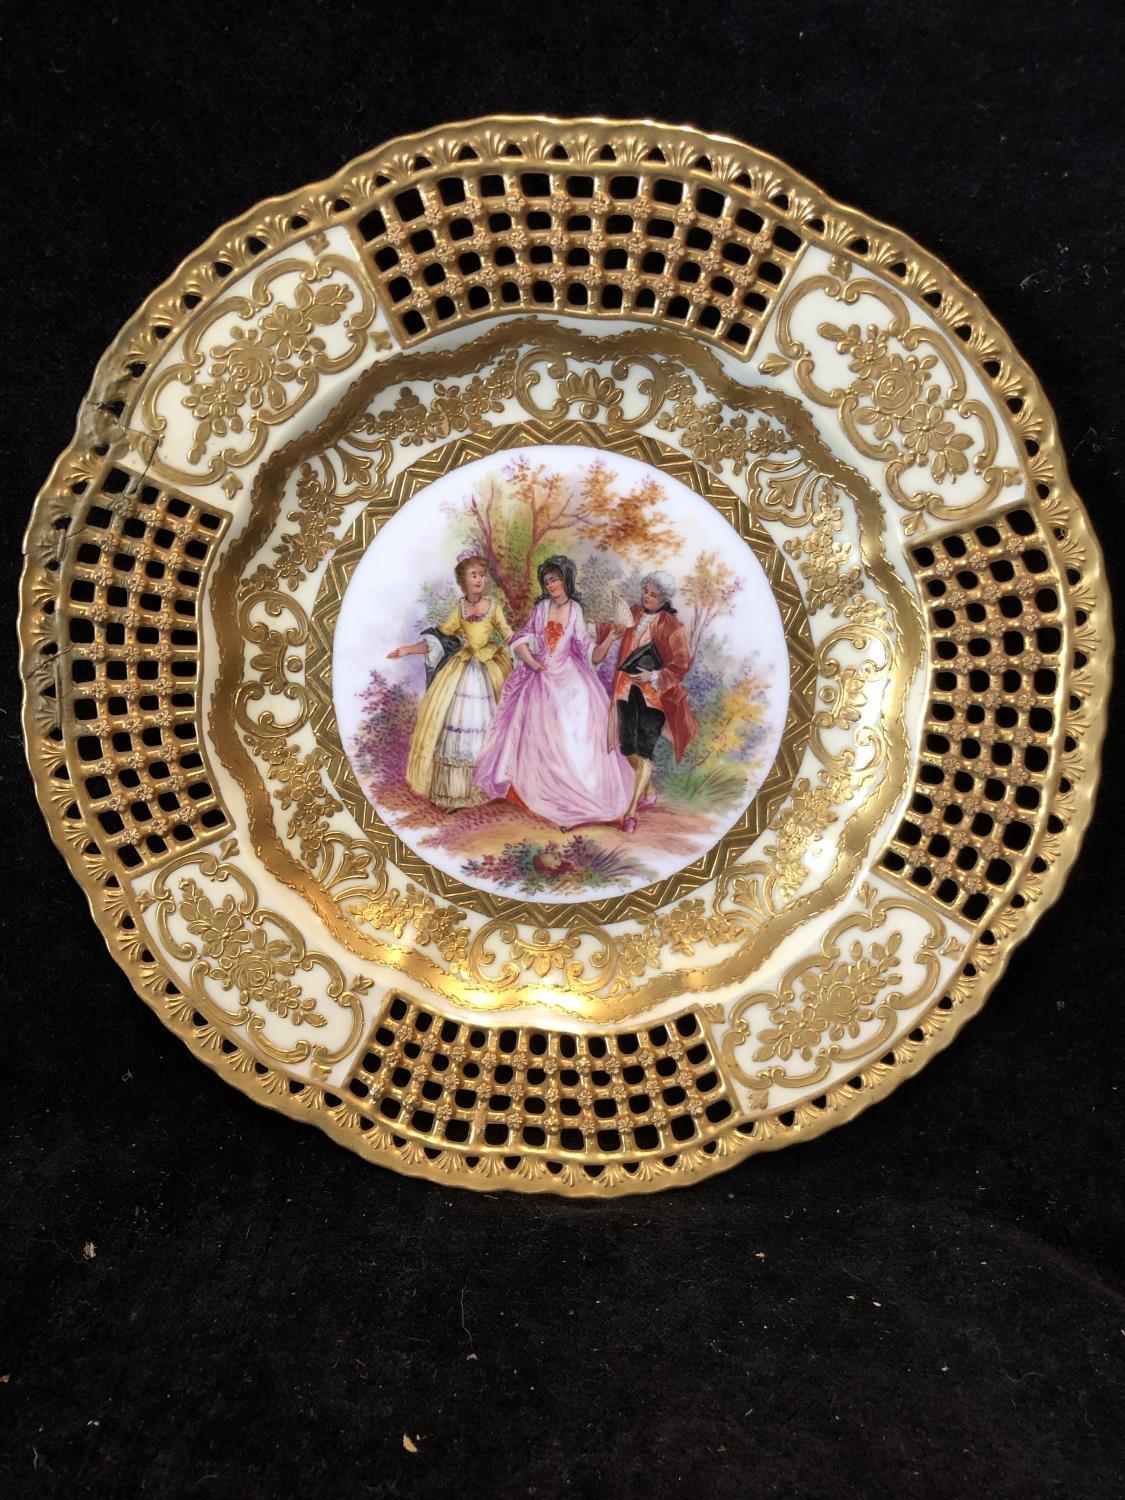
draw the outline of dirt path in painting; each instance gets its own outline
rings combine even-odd
[[[582,824],[564,833],[556,825],[510,803],[496,802],[450,814],[439,831],[421,841],[420,848],[438,848],[470,859],[495,850],[500,846],[525,840],[563,843],[577,832],[608,850],[619,851],[642,861],[651,853],[678,856],[677,861],[694,857],[710,842],[705,831],[710,821],[694,813],[658,805],[640,811],[637,831],[629,836],[612,824]]]
[[[628,836],[613,824],[584,824],[563,832],[555,824],[509,802],[497,801],[473,808],[443,814],[401,782],[392,787],[379,787],[375,799],[395,815],[395,826],[406,833],[419,852],[439,850],[464,860],[477,859],[526,840],[542,845],[562,845],[577,835],[594,842],[599,848],[643,865],[655,855],[663,864],[670,855],[677,864],[691,861],[702,853],[716,837],[721,824],[704,813],[658,802],[640,811],[637,830]]]

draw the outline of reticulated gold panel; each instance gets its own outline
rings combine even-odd
[[[83,806],[100,848],[112,851],[123,869],[144,868],[231,826],[209,780],[199,730],[199,598],[201,578],[229,519],[226,513],[151,484],[123,464],[104,463],[86,488],[74,515],[63,532],[59,579],[66,605],[65,642],[59,652],[57,685],[70,779],[84,794]]]
[[[969,532],[948,532],[912,549],[911,558],[930,603],[932,654],[931,695],[914,792],[908,812],[881,864],[975,922],[1016,884],[1056,773],[1061,703],[1066,676],[1058,569],[1049,556],[1051,544],[1027,508],[1011,509]],[[1063,826],[1054,816],[1054,832]]]
[[[696,1010],[687,1010],[649,1027],[584,1034],[528,1027],[499,1028],[456,1021],[391,994],[365,1042],[363,1054],[343,1090],[358,1111],[393,1128],[401,1136],[438,1151],[452,1147],[472,1157],[490,1154],[509,1158],[530,1152],[558,1162],[558,1157],[596,1161],[670,1155],[712,1139],[735,1111],[704,1020]]]
[[[545,137],[508,148],[500,162],[483,162],[471,147],[443,166],[419,154],[408,186],[388,184],[353,226],[391,322],[404,343],[416,342],[450,327],[503,313],[531,310],[649,320],[694,331],[746,358],[803,242],[781,194],[771,199],[746,176],[716,183],[708,156],[681,157],[672,165],[659,147],[631,156],[607,145],[594,160],[578,160]]]

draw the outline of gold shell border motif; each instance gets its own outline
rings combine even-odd
[[[1096,794],[1113,647],[1110,605],[1099,544],[1069,480],[1053,412],[1037,380],[983,304],[942,262],[897,230],[835,201],[783,163],[734,140],[655,122],[496,117],[404,136],[363,155],[323,182],[263,202],[218,230],[129,319],[100,361],[74,435],[40,491],[26,535],[19,626],[26,745],[37,794],[52,836],[85,893],[112,954],[144,1001],[197,1056],[243,1092],[293,1118],[309,1120],[360,1154],[413,1176],[440,1178],[469,1188],[602,1196],[691,1184],[753,1153],[811,1138],[852,1117],[919,1070],[981,1008],[1018,942],[1058,896],[1078,852]],[[1059,584],[1068,675],[1058,761],[1044,814],[1038,819],[1019,888],[994,907],[951,984],[910,1033],[878,1061],[794,1109],[740,1124],[645,1163],[521,1160],[483,1153],[431,1152],[368,1119],[327,1087],[292,1080],[193,1009],[137,934],[137,914],[123,888],[114,842],[74,773],[62,710],[60,654],[71,649],[67,612],[68,533],[111,468],[130,448],[128,429],[148,372],[163,351],[221,296],[228,277],[335,224],[357,229],[390,201],[459,164],[503,175],[514,163],[526,171],[583,173],[654,171],[744,209],[791,237],[892,278],[906,298],[925,305],[1001,408],[1022,462],[1028,504],[1049,541],[1052,576]],[[694,310],[701,336],[723,341],[727,308]],[[651,297],[636,312],[661,321],[662,290],[638,280]],[[222,515],[202,518],[221,527]]]

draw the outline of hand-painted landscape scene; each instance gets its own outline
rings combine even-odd
[[[770,770],[780,742],[790,686],[783,625],[765,574],[749,546],[717,511],[679,480],[630,457],[583,447],[537,446],[477,460],[424,487],[384,524],[354,569],[341,609],[333,651],[333,695],[343,743],[362,790],[384,821],[423,859],[471,886],[518,899],[572,902],[621,895],[658,881],[701,857],[740,817]]]

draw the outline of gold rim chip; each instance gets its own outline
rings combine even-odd
[[[202,1059],[241,1089],[396,1170],[467,1186],[602,1196],[679,1185],[843,1122],[913,1072],[980,1007],[1014,946],[1060,889],[1091,811],[1110,668],[1110,615],[1097,541],[1068,481],[1052,411],[1003,331],[948,269],[896,231],[833,202],[782,164],[737,142],[655,123],[493,118],[402,138],[224,227],[151,296],[103,356],[74,436],[38,497],[27,539],[20,622],[28,754],[48,824],[136,991]]]

